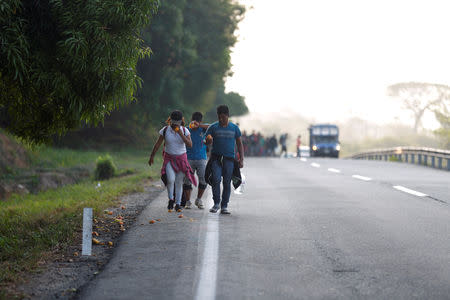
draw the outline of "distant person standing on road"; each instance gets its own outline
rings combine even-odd
[[[206,150],[206,146],[204,142],[205,135],[208,125],[202,123],[203,116],[201,112],[194,112],[192,116],[190,126],[189,124],[189,129],[192,142],[192,147],[187,147],[187,155],[189,163],[193,171],[197,173],[199,183],[197,197],[194,204],[200,209],[205,208],[201,199],[207,186],[205,180],[205,172],[207,156]],[[183,189],[186,201],[185,209],[190,209],[192,204],[190,200],[192,189],[192,185],[188,178],[185,177]]]
[[[159,137],[153,148],[148,162],[150,166],[154,163],[154,157],[160,146],[164,141],[163,160],[163,165],[161,171],[161,177],[167,188],[169,201],[167,208],[171,211],[174,207],[177,211],[181,209],[181,201],[183,182],[185,175],[195,186],[197,183],[187,159],[186,146],[192,147],[192,143],[189,130],[184,127],[184,120],[181,111],[175,110],[171,114],[167,122],[168,125],[162,128],[159,132]]]
[[[206,132],[207,137],[206,142],[212,145],[211,156],[212,186],[214,205],[209,212],[215,213],[220,209],[221,214],[231,214],[228,210],[228,205],[231,192],[231,182],[235,161],[235,145],[237,145],[239,156],[239,167],[243,168],[244,156],[243,145],[241,139],[241,132],[238,126],[229,121],[229,108],[225,105],[219,105],[217,109],[218,122],[211,124],[208,128]],[[223,191],[221,196],[220,184],[222,178]]]
[[[301,135],[298,135],[296,143],[297,153],[297,157],[300,158],[301,156],[301,152],[300,148],[301,144]]]
[[[286,144],[287,142],[287,138],[288,134],[287,133],[280,135],[280,139],[279,142],[281,146],[281,151],[280,156],[282,156],[284,151],[284,156],[287,157],[287,148]]]

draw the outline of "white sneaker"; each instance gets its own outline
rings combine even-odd
[[[185,209],[191,209],[191,206],[192,204],[190,200],[186,202]]]
[[[203,209],[204,207],[201,199],[197,199],[195,200],[195,204],[199,209]]]

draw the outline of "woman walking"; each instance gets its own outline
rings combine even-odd
[[[154,157],[160,146],[164,141],[163,158],[163,163],[161,171],[162,178],[167,188],[168,196],[169,199],[167,208],[171,210],[175,207],[176,212],[177,211],[181,210],[181,200],[183,189],[183,181],[186,176],[196,187],[197,183],[187,159],[186,147],[192,147],[192,143],[189,130],[184,127],[184,120],[181,111],[176,110],[171,113],[166,126],[159,131],[159,137],[153,148],[149,161],[150,167],[154,162]]]

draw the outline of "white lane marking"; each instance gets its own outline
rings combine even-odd
[[[320,164],[315,163],[311,163],[311,166],[317,168],[321,167],[320,166]]]
[[[328,171],[336,173],[340,173],[341,171],[337,169],[332,168],[328,168]]]
[[[199,300],[208,299],[215,299],[216,295],[216,288],[218,264],[219,233],[219,220],[217,214],[212,214],[208,212],[207,230],[206,233],[204,249],[203,254],[203,259],[195,299]]]
[[[307,162],[307,159],[305,158],[301,158],[299,159],[303,162]]]
[[[359,179],[364,181],[368,181],[372,180],[371,178],[359,175],[352,175],[353,178]]]
[[[394,188],[401,191],[414,195],[420,197],[424,197],[429,195],[416,191],[412,190],[402,186],[393,186],[393,188]]]

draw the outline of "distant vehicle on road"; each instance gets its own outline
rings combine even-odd
[[[310,145],[310,156],[313,157],[321,156],[326,157],[334,157],[338,158],[340,150],[339,135],[339,131],[337,125],[327,124],[318,124],[314,125],[310,125],[309,130],[310,139],[309,137]]]

